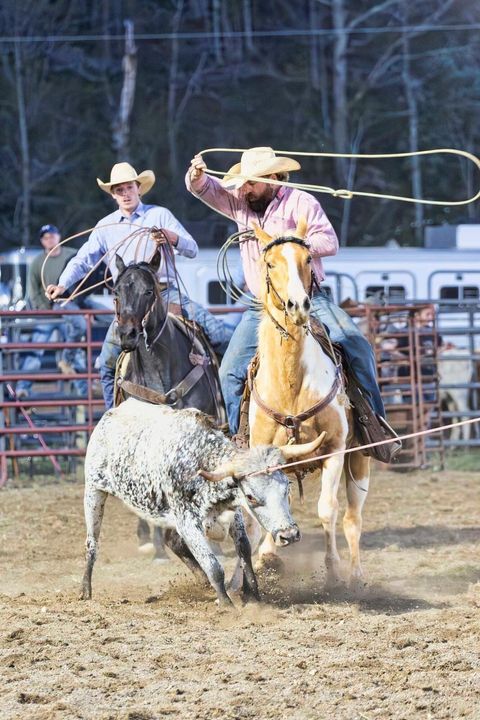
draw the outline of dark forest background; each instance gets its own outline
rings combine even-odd
[[[89,227],[114,208],[107,195],[98,189],[95,178],[107,179],[113,162],[129,160],[138,171],[151,167],[158,179],[147,200],[169,207],[187,226],[195,228],[199,244],[218,243],[224,231],[221,220],[185,191],[183,176],[193,154],[202,148],[266,145],[282,150],[379,153],[450,147],[477,152],[480,139],[480,3],[476,0],[270,0],[3,0],[0,7],[0,246],[37,245],[37,229],[45,222],[58,224],[65,236]],[[480,178],[467,162],[446,157],[419,161],[304,161],[298,180],[392,194],[458,199],[474,194]],[[422,244],[424,225],[478,221],[478,205],[448,208],[359,199],[348,202],[321,194],[321,200],[344,245],[380,245],[393,238],[405,245]],[[207,160],[214,169],[226,169],[237,157],[207,156]]]

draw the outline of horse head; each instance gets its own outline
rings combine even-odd
[[[307,322],[311,306],[310,298],[312,286],[311,256],[308,244],[304,240],[307,228],[306,222],[302,217],[298,222],[296,229],[291,235],[273,238],[257,225],[254,231],[262,250],[260,261],[262,278],[261,299],[267,310],[274,313],[275,309],[280,311],[296,325],[301,326]]]
[[[116,264],[118,275],[114,288],[114,305],[122,349],[127,352],[134,351],[137,347],[141,336],[144,335],[148,347],[147,339],[148,325],[153,323],[152,311],[161,312],[164,317],[165,313],[156,274],[162,260],[158,249],[149,263],[143,262],[126,266],[121,257],[116,254]]]

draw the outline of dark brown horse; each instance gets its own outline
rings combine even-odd
[[[125,374],[121,379],[122,392],[150,402],[164,402],[178,409],[189,407],[198,409],[215,418],[218,425],[223,425],[226,420],[222,403],[216,361],[205,349],[197,333],[169,313],[157,276],[161,260],[160,251],[156,251],[151,261],[126,266],[117,254],[116,261],[118,275],[114,288],[114,297],[116,317],[122,351],[129,353],[129,360]],[[160,529],[156,528],[154,533],[155,559],[167,559]],[[137,531],[141,547],[150,541],[150,531],[147,523],[140,519]]]

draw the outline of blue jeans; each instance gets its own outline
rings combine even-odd
[[[328,328],[332,341],[337,342],[341,345],[362,387],[365,391],[376,413],[384,417],[385,412],[376,377],[376,367],[374,353],[369,343],[349,316],[320,291],[312,297],[312,313]],[[249,308],[244,314],[233,335],[220,367],[220,380],[231,433],[236,434],[238,430],[241,399],[244,388],[248,366],[256,351],[258,342],[257,331],[262,313],[260,309]]]
[[[183,310],[187,318],[195,321],[201,326],[214,350],[219,354],[225,352],[234,329],[226,324],[220,319],[216,318],[201,305],[182,294],[175,288],[170,288],[162,291],[162,297],[164,301],[182,305]],[[114,383],[116,363],[121,351],[121,346],[116,321],[113,321],[109,327],[106,335],[98,361],[103,394],[106,408],[110,410],[114,402]]]
[[[53,334],[57,331],[65,342],[80,342],[86,335],[86,321],[83,315],[67,315],[52,322],[40,323],[36,326],[31,338],[32,346],[36,343],[49,343]],[[78,372],[86,373],[86,358],[85,351],[79,348],[73,349],[63,349],[61,359],[70,365]],[[45,349],[31,350],[23,360],[20,370],[26,373],[35,373],[40,370]],[[86,396],[88,391],[87,381],[84,379],[73,381],[78,395]],[[31,380],[22,380],[17,383],[16,391],[30,392],[32,384]],[[70,302],[63,307],[68,310],[77,310],[80,308],[74,302]]]

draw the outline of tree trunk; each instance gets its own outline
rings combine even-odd
[[[221,34],[221,0],[212,0],[212,23],[214,36],[213,41],[215,57],[217,63],[222,64],[223,60]]]
[[[23,63],[20,44],[15,42],[15,73],[17,106],[20,140],[22,193],[20,202],[21,206],[20,217],[21,241],[22,245],[26,246],[30,246],[30,220],[31,198],[30,165],[30,156],[28,130],[24,91],[24,74]]]
[[[134,40],[134,24],[130,19],[124,22],[125,28],[125,52],[123,60],[123,71],[124,75],[119,110],[116,118],[113,124],[113,145],[117,153],[117,157],[119,161],[126,161],[130,160],[129,146],[130,128],[130,119],[133,107],[135,93],[137,69],[137,63],[136,48]]]
[[[177,143],[176,112],[177,79],[179,50],[179,44],[177,36],[181,21],[184,4],[184,0],[178,0],[172,24],[172,41],[171,58],[169,74],[168,104],[167,109],[167,132],[169,147],[169,163],[171,176],[175,178],[178,168]]]
[[[348,37],[345,26],[345,13],[344,0],[332,0],[332,17],[335,33],[333,49],[333,128],[334,152],[341,153],[347,152],[348,124],[347,93],[347,47]],[[334,163],[337,182],[340,186],[344,186],[347,178],[347,164],[346,159],[336,158]]]
[[[318,36],[312,35],[310,39],[310,81],[314,90],[318,91],[320,88],[319,54],[319,45]],[[310,0],[309,5],[309,20],[310,30],[314,31],[317,29],[319,21],[318,14],[318,8],[316,0]]]
[[[403,47],[402,68],[402,78],[405,91],[405,95],[408,111],[409,133],[409,151],[414,152],[418,151],[418,104],[410,68],[410,45],[407,33],[403,31],[402,42]],[[413,197],[422,198],[422,180],[420,162],[419,156],[414,156],[411,160],[411,182]],[[423,245],[424,205],[415,202],[414,209],[414,234],[417,245]]]
[[[251,0],[243,0],[242,4],[243,16],[243,22],[245,34],[245,46],[248,53],[253,53],[255,48],[252,34],[253,27],[252,20],[252,15]]]
[[[344,200],[340,233],[340,245],[345,247],[348,243],[348,237],[352,200]],[[348,162],[348,172],[346,188],[350,190],[354,187],[357,163],[357,158],[351,158]],[[353,141],[351,150],[352,154],[358,153],[363,134],[363,129],[361,123],[360,123]]]

